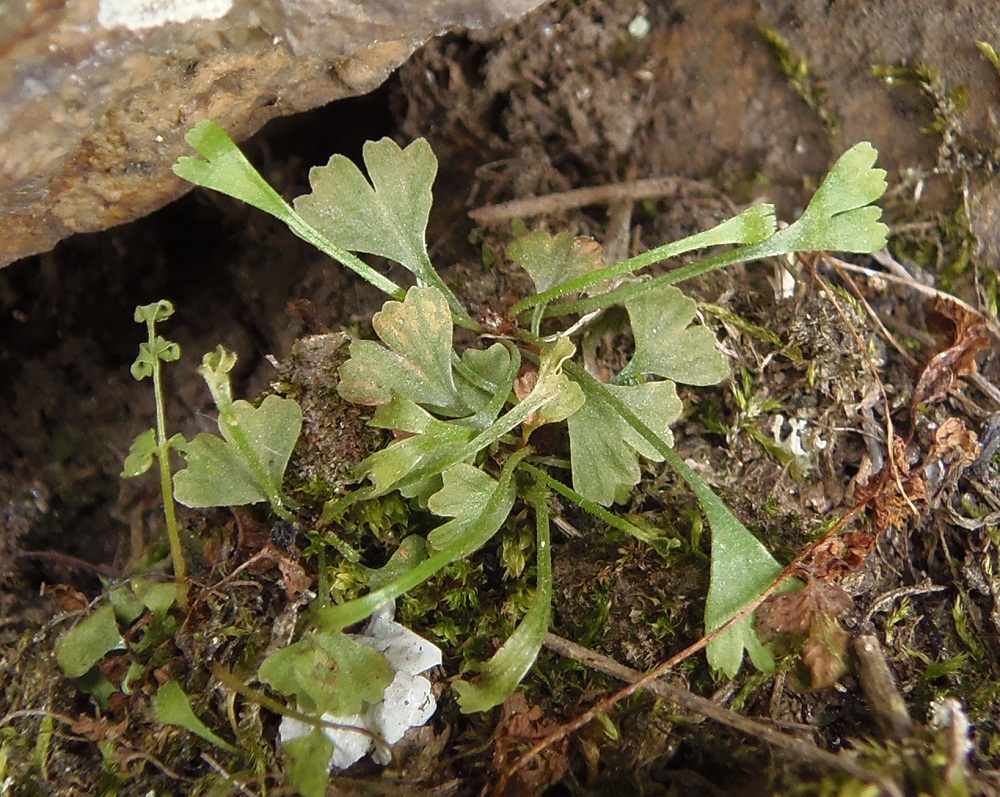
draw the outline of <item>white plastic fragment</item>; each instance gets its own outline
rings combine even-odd
[[[349,635],[352,639],[381,653],[395,672],[394,679],[386,689],[381,700],[368,706],[362,714],[347,716],[324,715],[323,719],[330,722],[364,729],[378,736],[390,746],[400,741],[409,728],[423,726],[433,715],[437,707],[430,681],[420,673],[442,664],[441,649],[393,620],[394,604],[389,602],[374,613],[363,635]],[[377,745],[369,735],[345,729],[324,728],[324,732],[335,748],[328,768],[347,769],[370,751],[375,762],[385,766],[392,758],[388,747]],[[280,724],[279,737],[283,744],[311,733],[314,726],[285,716]]]
[[[409,728],[422,726],[430,719],[436,709],[436,701],[431,692],[431,683],[423,676],[397,672],[393,681],[386,690],[382,702],[376,711],[370,712],[366,718],[369,728],[383,739],[390,747],[400,741]],[[377,744],[371,758],[378,764],[387,765],[391,759],[391,752],[385,747]]]
[[[372,615],[364,635],[354,637],[355,640],[372,648],[384,655],[394,670],[415,675],[442,664],[442,654],[440,648],[407,628],[393,621],[394,606],[390,603],[382,607]]]
[[[343,729],[324,728],[324,733],[335,747],[328,768],[346,769],[364,756],[372,746],[372,740],[368,735]],[[279,730],[279,739],[284,744],[311,733],[313,729],[312,725],[290,717],[283,717]],[[328,722],[368,729],[363,717],[358,715],[346,717],[327,714],[322,717]]]

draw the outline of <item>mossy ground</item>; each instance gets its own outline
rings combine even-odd
[[[320,529],[323,502],[343,487],[351,466],[382,442],[333,390],[342,339],[335,334],[292,343],[300,333],[366,325],[380,299],[329,270],[315,254],[248,210],[199,197],[142,225],[73,243],[29,266],[3,272],[3,305],[24,320],[4,328],[11,347],[29,353],[12,371],[0,449],[6,455],[0,641],[0,794],[284,794],[274,749],[277,719],[253,691],[237,695],[211,675],[215,665],[249,682],[263,651],[306,621],[296,578],[315,586],[319,547],[335,532],[373,567],[382,564],[404,534],[427,529],[429,516],[391,496]],[[435,260],[475,312],[501,311],[526,290],[524,280],[501,257],[510,229],[472,232],[464,213],[472,205],[655,174],[683,175],[672,194],[623,207],[582,209],[528,222],[595,237],[607,247],[644,248],[703,228],[763,193],[790,219],[830,162],[845,112],[832,77],[821,94],[806,63],[811,108],[741,4],[711,9],[709,27],[697,2],[645,9],[655,32],[646,40],[626,33],[637,6],[592,0],[543,8],[496,42],[450,36],[421,51],[378,100],[393,107],[400,137],[428,136],[442,163],[430,236]],[[986,437],[1000,406],[967,381],[909,420],[919,367],[936,351],[922,300],[909,287],[859,278],[857,296],[843,277],[820,265],[833,291],[802,270],[792,297],[776,300],[768,264],[731,270],[685,286],[705,304],[703,314],[733,356],[734,381],[718,388],[685,391],[685,416],[674,426],[678,449],[779,559],[787,562],[849,510],[890,418],[911,442],[906,461],[918,467],[949,418]],[[772,677],[746,672],[733,682],[716,679],[700,657],[685,661],[671,681],[830,751],[847,750],[909,795],[997,794],[1000,789],[1000,596],[997,468],[988,460],[974,472],[944,470],[927,503],[880,534],[863,564],[840,580],[855,605],[840,621],[851,636],[875,634],[915,728],[898,739],[859,681],[865,669],[856,658],[838,685],[812,693],[796,688],[801,659],[792,650]],[[294,463],[293,487],[315,521],[291,536],[260,511],[187,514],[195,589],[190,613],[167,622],[143,615],[126,633],[131,652],[109,656],[101,671],[116,688],[101,710],[60,672],[52,654],[54,639],[133,557],[160,538],[156,490],[116,480],[126,442],[149,423],[143,389],[129,386],[131,308],[165,294],[178,305],[177,330],[191,367],[179,366],[169,415],[189,435],[209,407],[193,363],[220,340],[241,351],[240,394],[258,394],[270,382],[305,405],[306,430]],[[487,716],[461,716],[446,683],[467,663],[487,657],[510,632],[531,598],[532,542],[515,520],[473,560],[454,565],[401,601],[397,616],[445,649],[440,712],[401,748],[388,770],[365,763],[330,784],[335,794],[478,794],[523,747],[619,686],[608,675],[545,650],[517,699]],[[699,637],[707,585],[709,536],[692,495],[671,473],[652,468],[624,510],[678,543],[664,556],[605,528],[571,506],[557,506],[569,525],[554,538],[555,632],[636,669],[647,669]],[[555,748],[518,782],[523,794],[871,795],[872,787],[652,697],[639,694]],[[966,197],[994,174],[996,153],[966,132],[954,90],[920,79],[884,91],[902,115],[873,118],[878,132],[905,124],[898,150],[886,136],[882,155],[894,164],[886,207],[896,259],[995,315],[997,279],[978,247]],[[200,718],[243,751],[237,758],[153,717],[149,698],[167,678],[182,684]],[[962,734],[935,727],[935,708],[947,697],[958,698],[973,728],[971,757],[962,753]],[[293,158],[264,158],[271,182],[301,194],[308,165]],[[365,589],[365,571],[330,554],[330,579],[339,598]],[[610,328],[592,342],[595,360],[619,365],[630,342]],[[807,458],[792,455],[790,421],[804,422],[814,444]],[[180,224],[198,224],[200,247],[181,249],[168,232]],[[277,378],[261,355],[292,352]],[[877,314],[916,366],[874,324],[864,302]],[[992,350],[978,358],[986,380],[997,381]],[[114,264],[114,280],[89,267],[96,260]],[[80,296],[100,299],[102,327]],[[521,557],[528,565],[514,578],[509,567]],[[39,583],[66,584],[37,595]],[[288,316],[288,300],[308,300]]]

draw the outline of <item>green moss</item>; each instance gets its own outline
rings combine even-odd
[[[792,88],[818,116],[828,129],[834,129],[839,126],[839,121],[834,112],[825,105],[826,88],[812,75],[807,60],[795,54],[789,42],[775,29],[762,25],[758,25],[758,31],[776,55],[780,69]]]

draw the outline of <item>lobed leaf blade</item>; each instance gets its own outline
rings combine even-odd
[[[462,459],[467,445],[475,435],[474,429],[440,420],[407,399],[394,395],[392,401],[379,409],[371,422],[373,426],[410,432],[411,436],[396,441],[366,458],[359,468],[360,475],[368,477],[374,486],[376,495],[382,495],[398,487],[408,497],[416,495],[420,488],[408,489],[408,485],[418,485],[423,479],[434,476],[455,462]]]
[[[387,257],[421,277],[430,266],[424,238],[432,202],[431,188],[437,172],[437,160],[427,140],[418,139],[403,149],[388,137],[376,142],[365,142],[363,156],[371,183],[355,164],[342,155],[334,155],[327,164],[310,170],[311,193],[298,197],[293,204],[296,211],[313,227],[342,249]]]
[[[695,385],[715,385],[728,377],[730,372],[728,358],[719,350],[715,336],[705,325],[689,326],[697,311],[697,303],[676,288],[670,286],[652,288],[625,301],[635,339],[635,355],[627,369],[660,376],[681,383]]]
[[[880,222],[881,209],[870,204],[883,195],[887,187],[885,170],[874,167],[878,152],[869,142],[859,142],[842,154],[835,163],[817,190],[802,216],[794,223],[762,243],[763,253],[755,256],[760,257],[796,252],[833,251],[868,253],[885,247],[889,227]]]
[[[466,463],[460,463],[451,467],[442,474],[442,488],[428,499],[427,509],[437,515],[454,519],[434,529],[428,534],[427,541],[431,550],[440,550],[455,542],[464,533],[468,521],[484,511],[496,486],[496,481],[480,469]]]
[[[298,236],[343,265],[349,268],[380,290],[393,297],[402,297],[404,291],[390,280],[344,249],[337,246],[307,223],[267,182],[254,168],[224,130],[213,120],[203,120],[188,132],[185,139],[203,158],[183,156],[173,166],[174,173],[194,184],[217,191],[247,203],[273,216],[283,222]]]
[[[236,449],[223,439],[207,433],[201,433],[188,443],[186,453],[187,467],[174,474],[175,497],[178,502],[192,508],[203,508],[219,506],[238,506],[267,501],[267,493],[259,484],[248,464]]]
[[[187,444],[184,453],[188,465],[174,475],[175,496],[180,503],[193,508],[220,506],[237,506],[271,500],[271,493],[239,446],[233,442],[233,427],[220,421],[221,438],[205,433],[200,434]],[[257,408],[241,399],[231,404],[236,423],[271,483],[280,485],[296,441],[301,431],[302,411],[294,400],[270,395]]]
[[[315,727],[308,734],[283,742],[282,747],[284,763],[284,772],[289,782],[302,797],[326,797],[330,780],[329,763],[332,759],[335,751],[333,744],[321,727]]]
[[[731,511],[717,494],[671,448],[665,452],[667,463],[680,474],[696,494],[711,529],[712,538],[709,594],[706,603],[705,617],[706,633],[710,633],[723,625],[763,594],[780,575],[783,568]],[[730,626],[707,645],[706,654],[710,665],[732,678],[740,671],[745,652],[760,671],[771,671],[774,667],[773,655],[761,642],[754,628],[752,613]]]
[[[618,500],[640,480],[641,472],[638,461],[639,456],[655,461],[662,461],[662,455],[605,402],[601,401],[589,383],[580,383],[586,401],[578,411],[569,417],[568,423],[573,481],[573,488],[586,498],[602,506],[609,506]],[[636,386],[603,385],[604,389],[624,403],[668,444],[673,439],[669,426],[681,414],[682,406],[673,381],[659,381]]]
[[[536,288],[536,293],[541,293],[570,280],[586,276],[603,267],[601,246],[593,239],[574,236],[567,232],[553,235],[544,230],[537,230],[514,240],[506,250],[507,257],[528,272]]]
[[[440,291],[432,287],[413,287],[407,293],[403,302],[388,301],[372,320],[377,336],[385,343],[385,348],[372,341],[355,341],[350,346],[350,358],[341,366],[338,392],[345,400],[360,404],[375,405],[387,403],[394,392],[416,404],[425,405],[446,416],[457,417],[468,414],[470,410],[460,398],[452,370],[453,323],[447,301]]]
[[[571,365],[568,370],[573,378],[581,384],[587,394],[588,404],[603,403],[611,408],[688,483],[698,499],[713,532],[713,577],[710,584],[710,608],[706,606],[706,627],[710,631],[720,627],[763,593],[782,572],[782,568],[736,517],[719,497],[674,450],[669,441],[652,428],[625,402],[621,400],[610,387],[599,382],[581,368]],[[765,671],[773,667],[773,656],[760,642],[752,625],[752,617],[748,616],[730,627],[708,645],[709,662],[732,677],[739,671],[746,650],[755,666]],[[721,529],[718,538],[721,546],[716,560],[715,548],[717,528]]]
[[[123,465],[123,469],[120,475],[124,478],[132,478],[143,474],[149,470],[158,451],[155,430],[151,428],[136,436],[132,443],[128,454]]]
[[[203,158],[183,156],[173,166],[174,173],[185,180],[236,198],[287,222],[293,214],[291,208],[253,167],[221,126],[212,120],[202,120],[186,134],[185,139]]]
[[[82,677],[106,654],[112,650],[124,648],[124,641],[116,623],[113,605],[107,603],[85,618],[77,625],[59,637],[55,644],[56,660],[68,677],[75,678]]]
[[[318,631],[307,633],[299,641],[270,653],[258,670],[258,679],[285,695],[294,697],[300,710],[311,715],[323,715],[348,716],[361,713],[366,703],[377,702],[393,679],[393,671],[385,657],[373,649],[338,631]]]

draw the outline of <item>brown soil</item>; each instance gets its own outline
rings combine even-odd
[[[560,213],[526,222],[595,237],[611,250],[637,252],[707,226],[754,199],[773,201],[783,219],[794,219],[838,153],[859,139],[873,140],[890,175],[886,207],[893,254],[919,276],[995,316],[997,105],[998,75],[974,45],[983,38],[1000,47],[1000,16],[962,3],[946,14],[933,3],[632,2],[588,0],[553,4],[494,37],[443,37],[420,52],[378,93],[273,124],[243,149],[287,198],[307,191],[307,169],[339,151],[356,158],[366,138],[429,139],[441,163],[428,239],[447,280],[475,311],[500,310],[525,287],[503,259],[483,268],[481,244],[500,250],[512,233],[504,226],[473,234],[469,209],[510,199],[662,175],[681,177],[662,199]],[[927,490],[915,513],[895,505],[885,529],[858,520],[874,546],[833,582],[854,598],[841,622],[851,639],[875,637],[890,668],[877,688],[863,682],[879,670],[864,653],[847,655],[850,670],[834,686],[811,692],[795,687],[802,659],[790,652],[777,676],[742,674],[736,682],[715,681],[701,659],[684,664],[673,682],[822,749],[862,751],[858,760],[911,794],[1000,794],[1000,602],[997,473],[988,444],[1000,407],[994,394],[966,379],[910,414],[919,374],[938,346],[922,296],[906,285],[859,279],[856,294],[843,276],[820,262],[817,277],[803,271],[793,297],[778,302],[769,281],[772,263],[734,269],[687,285],[733,356],[734,385],[685,391],[686,414],[674,429],[678,449],[779,559],[788,562],[861,500],[856,490],[887,454],[886,427],[910,443],[900,458]],[[153,424],[151,391],[128,374],[144,331],[131,320],[134,306],[169,297],[179,310],[162,333],[180,343],[185,357],[168,371],[170,429],[188,435],[212,426],[211,400],[195,370],[201,354],[222,342],[240,355],[234,393],[255,396],[280,378],[266,356],[287,360],[302,333],[364,328],[382,300],[269,218],[234,202],[198,191],[141,222],[78,239],[0,272],[0,499],[0,691],[0,784],[9,772],[15,794],[88,794],[113,781],[109,767],[134,778],[121,794],[204,793],[211,771],[195,745],[161,731],[134,696],[98,732],[78,721],[95,714],[47,655],[73,594],[91,598],[163,536],[156,479],[123,482],[118,475],[132,437]],[[653,471],[628,508],[683,541],[667,559],[567,511],[586,539],[556,539],[556,632],[635,669],[647,669],[697,639],[709,573],[695,499],[671,474]],[[519,782],[523,794],[860,794],[836,768],[706,720],[696,711],[646,697],[633,699],[579,733]],[[615,680],[545,651],[518,704],[471,720],[460,715],[446,691],[439,714],[387,776],[370,767],[334,784],[335,793],[475,794],[495,780],[500,746],[578,714],[618,685]],[[373,444],[358,417],[335,407],[327,378],[340,355],[315,342],[300,345],[282,377],[303,387],[309,434],[294,464],[300,484],[334,481]],[[183,516],[204,542],[202,574],[208,582],[260,548],[269,528],[264,512]],[[456,626],[478,635],[500,616],[509,585],[500,582],[494,550],[470,568],[483,616],[451,617],[434,603],[438,583],[413,600],[413,625],[443,639]],[[256,623],[246,649],[285,605],[274,571],[263,569],[251,594],[205,598],[201,623]],[[932,455],[936,431],[959,424],[978,435],[984,456]],[[809,461],[781,454],[795,418],[826,444]],[[964,757],[963,733],[934,725],[946,697],[955,697],[972,726],[970,757]],[[194,633],[176,660],[235,662]],[[262,746],[253,794],[264,794],[274,753]],[[985,382],[996,382],[999,367],[991,347],[977,357]],[[898,689],[914,727],[877,698]],[[275,720],[260,711],[245,722],[273,740]],[[60,716],[43,754],[41,711]],[[648,36],[630,35],[629,24],[642,14],[651,23]],[[189,694],[206,688],[205,672],[185,677]],[[893,86],[872,75],[872,66],[895,67]],[[445,667],[453,674],[465,654],[452,645]],[[95,742],[111,739],[130,755],[101,752]]]

